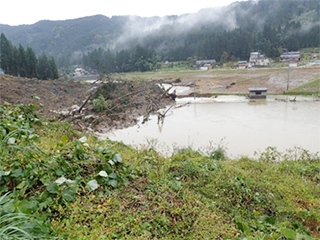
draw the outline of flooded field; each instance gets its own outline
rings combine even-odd
[[[233,96],[219,96],[215,98],[185,98],[177,100],[176,106],[183,105],[183,107],[170,109],[163,123],[157,124],[158,120],[157,116],[151,116],[149,121],[145,124],[141,124],[142,118],[138,125],[125,129],[99,135],[100,138],[109,138],[116,141],[122,141],[127,144],[137,147],[143,145],[156,147],[161,152],[165,155],[170,155],[175,148],[191,147],[196,150],[199,149],[206,151],[210,146],[217,147],[219,144],[226,149],[228,157],[233,158],[245,155],[253,157],[255,152],[264,151],[268,146],[275,147],[280,151],[296,147],[301,147],[313,153],[320,151],[320,103],[319,99],[300,97],[294,97],[278,96],[268,96],[266,100],[250,100],[245,97]]]

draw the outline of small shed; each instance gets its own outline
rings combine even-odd
[[[296,68],[294,67],[299,67],[299,62],[289,62],[289,67]]]
[[[267,88],[263,88],[259,87],[261,88],[248,88],[249,92],[249,98],[266,98],[267,96]]]

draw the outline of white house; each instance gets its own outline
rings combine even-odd
[[[80,77],[84,75],[85,74],[85,70],[81,68],[76,68],[74,72],[74,76],[76,77]]]
[[[269,59],[265,58],[264,55],[258,52],[251,52],[250,55],[249,63],[249,67],[261,67],[268,66],[270,63]]]

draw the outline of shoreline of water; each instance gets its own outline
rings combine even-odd
[[[151,116],[147,123],[141,124],[142,118],[136,126],[97,135],[101,139],[108,138],[115,141],[122,141],[126,144],[136,147],[153,147],[158,151],[167,156],[173,153],[176,148],[186,148],[190,147],[196,150],[201,149],[218,147],[219,144],[226,149],[227,155],[231,157],[247,156],[252,157],[255,152],[261,152],[268,147],[276,147],[280,151],[296,147],[307,149],[313,153],[320,151],[320,103],[318,98],[283,96],[279,95],[269,96],[264,100],[251,100],[244,96],[237,96],[225,95],[211,98],[187,98],[177,99],[176,105],[183,105],[183,107],[170,109],[164,120],[163,124],[157,124],[157,116]]]

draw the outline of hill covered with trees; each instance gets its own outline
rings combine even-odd
[[[9,74],[14,76],[18,76],[32,78],[38,78],[43,80],[52,79],[59,79],[58,70],[55,62],[54,57],[48,58],[44,51],[37,59],[37,57],[32,48],[28,46],[26,50],[24,48],[20,43],[18,48],[11,43],[11,41],[7,39],[3,32],[0,37],[0,66],[6,74]]]
[[[190,58],[202,58],[226,61],[248,59],[250,51],[260,51],[272,58],[277,58],[284,50],[295,51],[301,48],[311,47],[319,47],[320,29],[320,2],[313,0],[302,0],[294,1],[290,0],[252,1],[237,2],[223,8],[210,8],[201,10],[197,13],[178,16],[152,17],[146,18],[134,16],[115,16],[111,18],[100,15],[65,21],[41,21],[32,25],[12,26],[0,25],[0,29],[15,45],[20,43],[24,46],[31,46],[37,55],[44,51],[56,57],[58,67],[69,66],[75,64],[82,64],[89,67],[105,62],[113,63],[108,67],[115,71],[135,70],[142,71],[155,65],[154,62],[158,60],[178,61]],[[90,56],[98,54],[108,56],[108,58],[98,58],[98,64],[96,58],[90,60]],[[144,51],[143,59],[138,64],[136,57],[139,52]]]

